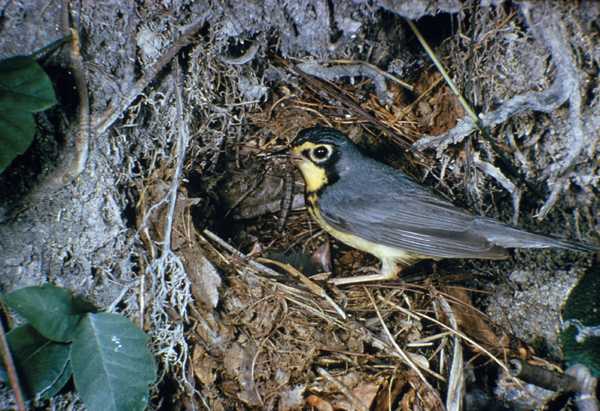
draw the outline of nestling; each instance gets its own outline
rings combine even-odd
[[[345,244],[376,256],[382,262],[379,274],[357,276],[332,280],[337,285],[371,281],[395,279],[402,268],[413,264],[422,259],[464,258],[503,259],[508,257],[507,248],[561,248],[584,252],[597,251],[598,247],[592,245],[553,238],[528,232],[502,223],[493,219],[474,215],[437,196],[412,180],[400,171],[367,157],[350,139],[336,129],[317,126],[302,130],[291,144],[292,159],[301,172],[306,184],[306,202],[310,215],[327,232]]]

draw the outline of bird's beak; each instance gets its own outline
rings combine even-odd
[[[289,156],[292,161],[293,162],[297,164],[305,161],[306,160],[305,157],[300,154],[298,149],[296,148],[292,148],[289,152]]]
[[[268,154],[268,157],[286,157],[292,160],[292,162],[297,163],[305,160],[305,158],[299,153],[294,150],[295,149],[290,147],[286,147],[281,149],[273,151]]]

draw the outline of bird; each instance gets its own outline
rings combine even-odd
[[[335,285],[340,285],[397,279],[401,270],[423,259],[469,258],[498,260],[509,258],[508,248],[559,248],[584,252],[599,251],[598,247],[590,244],[559,239],[529,232],[487,217],[475,215],[454,205],[413,180],[401,171],[369,157],[343,133],[334,128],[317,125],[301,130],[291,142],[289,155],[305,181],[305,198],[308,212],[321,228],[342,243],[375,256],[381,261],[381,267],[376,274],[358,275],[330,280]]]

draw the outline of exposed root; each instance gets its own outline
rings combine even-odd
[[[108,108],[91,123],[97,136],[104,134],[115,122],[121,118],[127,109],[142,93],[146,88],[156,77],[172,60],[179,53],[181,49],[189,45],[197,33],[204,25],[206,20],[206,16],[201,16],[188,25],[181,29],[181,34],[163,54],[144,74],[141,78],[136,81],[132,87],[122,99],[117,99],[113,100]]]
[[[369,78],[373,81],[380,104],[387,105],[393,103],[393,98],[388,92],[386,84],[386,78],[379,70],[375,70],[370,64],[365,64],[360,62],[355,64],[346,64],[334,65],[327,67],[314,62],[304,62],[296,66],[305,73],[322,79],[331,81],[343,77],[358,77],[363,76]]]
[[[178,138],[176,146],[176,162],[170,186],[165,198],[156,204],[160,205],[167,203],[168,207],[162,235],[162,244],[160,256],[154,260],[146,269],[145,276],[151,279],[150,289],[152,298],[150,309],[151,332],[153,344],[157,353],[163,360],[163,373],[174,371],[173,367],[177,367],[179,373],[178,382],[187,390],[193,390],[193,384],[188,380],[187,369],[187,362],[190,355],[187,342],[184,335],[184,325],[188,320],[188,306],[192,303],[191,285],[183,263],[178,255],[172,251],[172,233],[178,192],[181,181],[186,152],[190,138],[186,120],[183,109],[182,84],[181,70],[176,60],[175,65],[175,92],[178,121]],[[172,309],[176,312],[176,317],[168,311]]]
[[[480,160],[478,155],[473,155],[474,165],[487,175],[493,178],[511,195],[513,206],[513,212],[512,223],[517,226],[520,210],[520,203],[522,194],[522,190],[513,183],[505,176],[503,174],[500,169],[487,162]]]
[[[529,111],[551,113],[568,101],[569,105],[568,127],[570,135],[569,144],[562,158],[551,165],[543,174],[551,191],[536,216],[542,220],[556,203],[559,197],[569,186],[570,172],[575,165],[584,148],[585,137],[582,116],[583,112],[581,91],[583,75],[578,68],[566,30],[558,12],[552,5],[539,3],[533,4],[526,2],[521,4],[521,9],[533,36],[548,49],[556,70],[555,79],[551,86],[542,92],[531,92],[513,97],[504,103],[497,109],[479,116],[481,127],[490,128],[503,123],[515,116]],[[426,137],[419,140],[412,147],[417,150],[436,149],[436,157],[440,158],[449,145],[460,143],[469,135],[478,129],[477,122],[466,116],[452,129],[442,136]],[[516,192],[511,188],[514,184],[506,184],[507,179],[498,179],[498,172],[490,175],[501,183],[511,194],[514,206],[517,198]]]
[[[71,27],[70,18],[70,7],[68,1],[64,1],[62,7],[63,14],[62,18],[63,32],[70,37],[69,63],[79,97],[78,118],[78,124],[68,128],[65,147],[62,162],[37,186],[32,194],[34,198],[40,198],[55,192],[70,183],[83,172],[87,162],[92,131],[90,125],[90,109],[88,87],[83,60],[81,54],[81,47],[78,29]]]

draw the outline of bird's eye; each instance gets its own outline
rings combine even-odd
[[[331,150],[329,147],[325,146],[319,146],[315,148],[314,148],[311,153],[314,160],[318,162],[326,160],[331,154]]]

